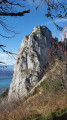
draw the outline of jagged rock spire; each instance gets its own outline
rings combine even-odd
[[[30,35],[25,36],[23,41],[22,41],[20,49],[19,49],[17,58],[16,63],[14,69],[14,73],[12,82],[10,86],[9,95],[10,100],[12,98],[14,99],[15,98],[27,96],[27,95],[31,89],[32,89],[34,85],[35,86],[38,81],[40,81],[43,76],[43,73],[44,65],[48,63],[49,59],[48,58],[48,54],[50,51],[51,46],[52,42],[52,36],[51,32],[48,28],[43,25],[41,26],[36,26]]]

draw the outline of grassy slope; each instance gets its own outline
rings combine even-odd
[[[10,103],[6,102],[5,105],[1,106],[0,115],[0,119],[3,120],[67,120],[67,91],[66,93],[67,85],[66,78],[66,74],[65,69],[66,71],[65,61],[62,61],[64,62],[57,60],[59,59],[55,59],[54,64],[51,65],[53,66],[50,66],[51,69],[47,74],[46,78],[36,87],[35,87],[33,92],[32,95],[27,98],[26,99],[23,103],[21,99],[17,100],[19,101],[15,101],[12,103]],[[5,98],[5,101],[7,101],[7,98]]]

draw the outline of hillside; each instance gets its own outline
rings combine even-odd
[[[67,78],[66,71],[66,61],[63,61],[63,62],[57,59],[55,59],[54,62],[55,62],[54,65],[51,66],[51,65],[48,66],[50,67],[46,68],[49,69],[51,67],[52,67],[51,70],[48,71],[50,72],[47,72],[46,76],[43,77],[43,80],[42,80],[36,85],[34,89],[36,89],[38,92],[39,88],[41,88],[45,91],[47,92],[52,91],[52,92],[55,91],[57,92],[58,90],[67,89],[67,85],[66,76]]]
[[[25,36],[20,48],[18,52],[18,57],[17,55],[16,63],[14,67],[14,72],[13,79],[10,86],[9,90],[7,89],[0,97],[0,119],[3,120],[67,120],[67,46],[66,48],[67,45],[65,44],[67,39],[63,39],[65,40],[62,42],[60,40],[60,43],[56,37],[53,38],[52,35],[51,31],[46,27],[43,24],[42,26],[38,26],[34,27],[34,29],[29,35]]]
[[[46,77],[42,77],[44,78],[38,83],[37,84],[33,89],[31,92],[31,94],[22,101],[19,96],[18,101],[12,101],[14,102],[10,103],[5,102],[5,106],[4,103],[2,103],[3,105],[0,106],[0,119],[3,120],[67,120],[67,87],[66,76],[67,78],[66,73],[66,61],[62,61],[57,58],[52,60],[54,61],[48,65],[46,73],[44,71],[44,74],[46,74]],[[6,97],[5,99],[7,99]]]
[[[46,70],[49,64],[50,60],[52,61],[53,57],[52,59],[52,56],[58,57],[61,60],[65,60],[67,56],[66,53],[66,46],[64,41],[66,41],[66,40],[58,42],[58,40],[55,36],[55,38],[52,37],[52,33],[51,32],[46,26],[42,25],[38,26],[34,27],[34,28],[30,34],[24,37],[24,39],[21,44],[21,46],[18,52],[16,62],[14,68],[14,72],[13,79],[11,83],[9,91],[9,95],[8,95],[10,100],[17,99],[19,97],[21,97],[23,100],[25,96],[26,98],[30,92],[31,91],[33,87],[35,87],[38,82],[43,78],[44,74],[45,71],[46,73]],[[64,85],[63,81],[57,81],[59,83],[55,83],[58,84],[63,84],[64,87]],[[50,80],[50,84],[51,86],[52,82],[53,81],[53,85],[56,81],[54,82],[53,79],[51,82]],[[56,87],[55,85],[54,87]],[[48,82],[49,84],[49,81]]]

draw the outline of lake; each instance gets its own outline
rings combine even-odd
[[[0,88],[5,87],[9,87],[12,80],[12,76],[11,78],[0,78]]]

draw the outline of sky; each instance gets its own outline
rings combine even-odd
[[[35,9],[38,3],[33,3],[29,1],[31,0],[28,0],[28,9],[32,10],[31,11],[29,14],[25,14],[25,16],[19,17],[7,17],[5,21],[7,25],[11,27],[10,29],[18,33],[14,36],[15,37],[9,39],[5,38],[4,38],[0,36],[0,44],[4,44],[6,46],[5,49],[12,52],[17,53],[19,48],[20,48],[21,42],[23,41],[24,37],[25,36],[31,33],[34,27],[38,25],[44,25],[49,29],[51,30],[52,34],[52,36],[54,36],[58,37],[59,41],[62,37],[63,33],[58,30],[57,29],[53,23],[50,19],[45,17],[46,10],[45,11],[44,7],[46,8],[46,6],[42,5],[44,4],[40,5],[40,6],[37,11],[36,9]],[[2,61],[6,63],[7,65],[11,65],[15,64],[15,59],[11,56],[6,55],[8,54],[3,53],[1,49],[0,50],[0,61]],[[58,25],[62,26],[62,24],[66,25],[64,24],[67,23],[67,19],[63,19],[63,18],[61,19],[54,19],[54,20]],[[2,28],[1,26],[0,29],[0,33],[7,36],[11,36],[14,34],[6,32],[2,29]],[[67,30],[66,27],[65,29]]]

